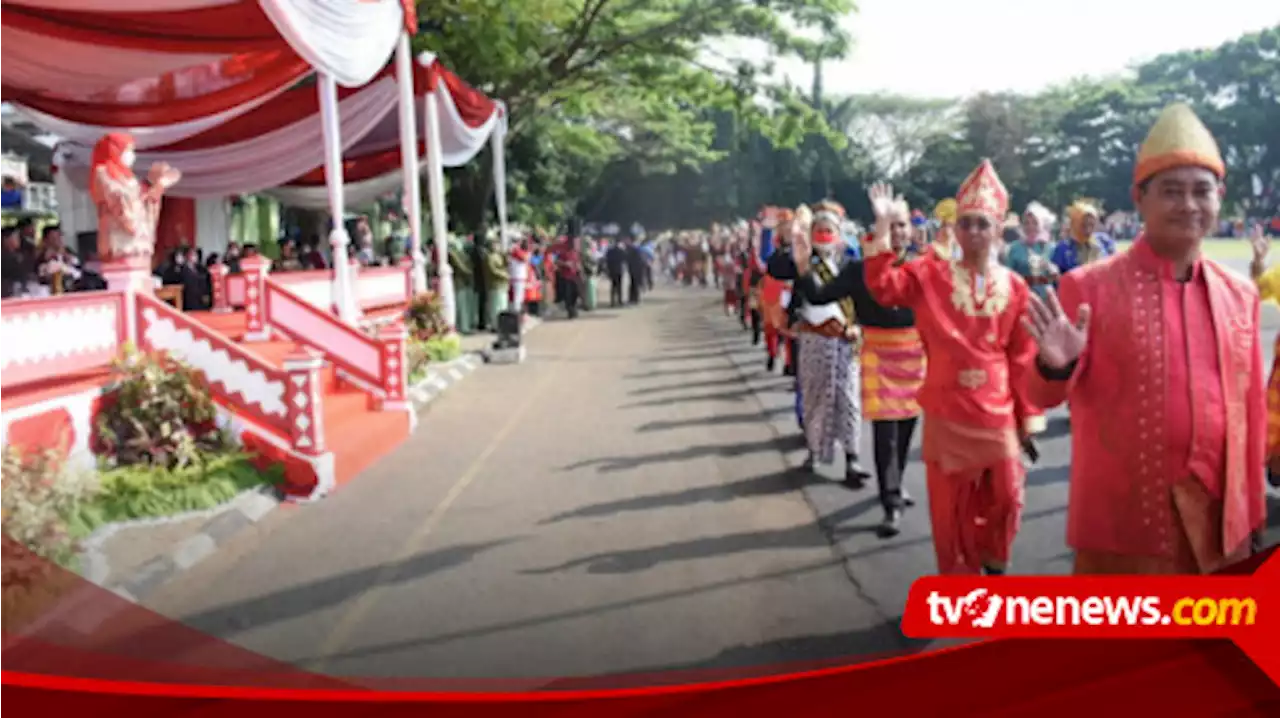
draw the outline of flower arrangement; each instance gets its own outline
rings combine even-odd
[[[167,468],[176,468],[192,464],[204,452],[228,451],[233,448],[232,438],[217,423],[217,410],[202,372],[165,356],[144,354],[128,346],[122,357],[115,362],[113,380],[104,394],[95,424],[94,450],[111,466],[140,465]]]

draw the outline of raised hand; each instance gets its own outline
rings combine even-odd
[[[791,245],[792,256],[798,271],[807,271],[812,253],[811,240],[808,232],[802,231],[796,231],[792,237],[792,247]]]
[[[893,187],[891,184],[883,182],[877,182],[870,187],[868,194],[872,208],[877,220],[888,217],[891,213],[895,201]]]
[[[1262,273],[1265,269],[1265,264],[1270,246],[1270,238],[1266,235],[1263,227],[1261,223],[1257,223],[1252,228],[1250,232],[1249,241],[1251,245],[1253,256],[1251,266],[1252,274],[1256,276]]]
[[[1027,315],[1022,319],[1024,326],[1039,346],[1039,357],[1044,364],[1053,369],[1064,369],[1080,357],[1086,345],[1091,312],[1087,304],[1079,306],[1077,320],[1073,323],[1067,317],[1053,288],[1047,290],[1047,302],[1041,301],[1035,294],[1031,294]]]

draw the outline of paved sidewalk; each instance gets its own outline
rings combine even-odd
[[[263,653],[340,675],[461,677],[579,676],[685,667],[757,666],[900,650],[908,646],[892,623],[849,579],[782,460],[779,438],[701,316],[711,293],[664,288],[638,308],[595,311],[572,321],[552,318],[528,338],[529,358],[524,364],[488,367],[433,404],[413,440],[340,492],[316,505],[280,510],[148,602],[148,606]]]

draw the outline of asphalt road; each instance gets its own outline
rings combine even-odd
[[[529,337],[529,360],[520,366],[486,367],[433,404],[408,444],[320,504],[283,509],[150,599],[149,607],[255,651],[333,675],[370,677],[529,678],[589,676],[685,669],[761,667],[917,650],[925,646],[902,638],[896,627],[910,583],[935,570],[922,465],[912,462],[905,483],[920,504],[907,512],[902,535],[886,542],[873,533],[881,515],[873,487],[854,493],[833,481],[797,472],[804,453],[792,412],[791,380],[765,372],[763,352],[721,308],[713,290],[662,287],[640,307],[592,312],[574,321],[550,320]],[[1064,543],[1070,427],[1059,410],[1041,441],[1042,460],[1027,476],[1027,505],[1012,568],[1017,573],[1060,574],[1069,571],[1071,556]],[[1273,336],[1280,319],[1271,311],[1264,336]],[[869,432],[865,431],[863,462],[870,466]]]
[[[529,336],[529,357],[521,366],[486,366],[431,405],[408,444],[323,502],[279,511],[149,599],[149,607],[255,651],[326,673],[345,676],[548,677],[755,666],[896,652],[915,647],[897,632],[895,615],[862,593],[816,519],[783,455],[792,437],[776,433],[712,327],[710,292],[662,289],[637,308],[596,311],[573,321],[549,320]]]

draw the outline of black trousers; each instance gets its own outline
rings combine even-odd
[[[762,317],[760,309],[750,309],[750,319],[752,335],[752,344],[756,346],[760,342],[762,330]]]
[[[623,303],[623,279],[621,274],[610,275],[610,307],[617,307]]]
[[[563,302],[569,318],[576,318],[579,306],[579,283],[576,281],[566,279],[561,281],[561,289],[562,293],[558,298]]]
[[[909,454],[911,441],[918,419],[914,417],[909,419],[895,420],[877,420],[872,422],[874,457],[880,500],[886,511],[903,508],[902,480]]]
[[[642,279],[639,272],[632,272],[629,277],[629,293],[628,302],[631,304],[639,304],[641,295],[641,283]]]

